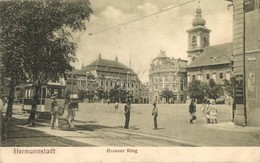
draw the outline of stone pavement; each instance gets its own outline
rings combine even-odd
[[[170,115],[166,106],[164,110],[160,110],[159,119],[158,117],[159,129],[157,130],[152,130],[151,122],[143,118],[146,113],[141,110],[134,110],[131,116],[130,129],[125,131],[120,125],[124,120],[122,113],[122,111],[116,112],[113,111],[113,107],[109,108],[105,111],[96,107],[94,111],[88,107],[89,110],[81,110],[77,112],[75,127],[77,131],[68,131],[60,129],[51,130],[49,120],[37,120],[37,125],[34,127],[29,127],[25,125],[27,116],[19,112],[15,112],[13,121],[8,122],[7,129],[7,139],[0,146],[62,146],[66,147],[77,146],[150,146],[260,146],[260,127],[244,127],[236,126],[222,118],[218,124],[206,124],[204,120],[202,119],[198,113],[198,119],[195,124],[190,125],[188,122],[188,115],[184,115],[184,111],[180,109],[170,110],[170,112],[175,114]],[[147,114],[150,116],[150,110]]]
[[[222,142],[213,142],[199,139],[197,134],[194,134],[193,137],[188,137],[180,132],[181,137],[177,136],[172,136],[168,134],[158,133],[161,130],[155,131],[151,130],[150,132],[139,130],[135,130],[133,127],[128,130],[118,127],[114,128],[110,128],[110,127],[93,131],[89,130],[66,131],[59,128],[56,128],[53,130],[50,129],[50,124],[45,122],[38,122],[36,127],[29,127],[24,124],[25,120],[18,116],[13,116],[19,118],[16,118],[8,124],[7,140],[3,142],[2,146],[62,146],[66,147],[79,146],[114,146],[113,140],[108,141],[108,140],[104,138],[104,134],[107,134],[115,138],[127,135],[132,135],[130,139],[132,139],[137,136],[144,140],[149,139],[153,139],[156,141],[165,141],[169,143],[175,144],[178,146],[217,146],[221,145],[225,146],[228,145],[225,141],[233,139],[225,136]],[[214,136],[209,136],[214,132],[208,132],[213,130],[220,135],[227,135],[226,132],[230,132],[238,134],[247,134],[260,135],[260,128],[250,127],[241,127],[233,125],[233,123],[229,122],[228,123],[210,124],[206,124],[202,125],[203,131],[205,136],[213,140],[217,138]],[[243,145],[260,145],[259,136],[254,143],[247,142],[248,144]],[[128,143],[124,144],[116,144],[119,146],[127,146]],[[76,127],[82,125],[82,123],[76,123]],[[150,144],[152,146],[160,146],[160,144]],[[140,143],[140,144],[136,143],[136,146],[145,146]],[[129,142],[131,146],[134,145],[133,142]],[[165,146],[165,144],[161,144],[161,146]],[[241,142],[236,144],[241,145]],[[195,127],[194,125],[189,127]],[[188,131],[186,134],[190,134]],[[149,141],[147,145],[149,146]]]

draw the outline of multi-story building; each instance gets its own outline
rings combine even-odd
[[[227,43],[216,45],[210,46],[210,34],[211,30],[206,27],[206,20],[202,16],[202,10],[199,4],[196,10],[196,15],[192,22],[192,29],[187,30],[188,36],[188,60],[187,75],[188,83],[194,79],[199,80],[203,82],[207,82],[211,79],[214,79],[217,84],[223,84],[224,79],[230,80],[232,76],[232,64],[233,56],[232,58],[233,50],[233,43]]]
[[[232,72],[232,53],[233,43],[226,43],[224,44],[216,45],[212,46],[208,46],[204,48],[202,53],[187,67],[188,73],[187,77],[188,81],[188,84],[192,80],[194,79],[199,80],[203,82],[208,82],[210,78],[211,79],[214,79],[215,82],[219,84],[223,84],[224,79],[229,80],[230,80],[233,75]]]
[[[110,98],[111,89],[114,89],[117,84],[117,89],[121,89],[126,91],[131,98],[132,101],[136,103],[140,102],[140,80],[137,74],[129,67],[119,62],[117,57],[113,60],[104,59],[99,55],[98,59],[88,65],[84,67],[80,70],[73,71],[68,73],[68,77],[66,81],[66,88],[71,90],[73,94],[80,94],[80,92],[85,92],[87,96],[96,99],[104,98],[105,99]],[[97,97],[98,90],[102,90],[103,94],[102,97]],[[88,81],[86,86],[86,80]],[[126,100],[121,100],[124,101]]]
[[[186,101],[187,93],[186,95],[187,79],[187,72],[186,68],[187,66],[187,62],[186,60],[170,58],[165,54],[165,51],[161,51],[158,56],[154,59],[152,61],[149,73],[150,88],[149,95],[149,99],[150,103],[152,103],[157,99],[159,104],[160,103],[165,103],[166,101],[170,103],[183,103]],[[173,92],[173,97],[170,99],[166,99],[161,96],[162,92],[166,89]]]
[[[235,102],[235,124],[239,125],[260,126],[260,118],[259,120],[260,112],[260,75],[259,73],[260,69],[259,65],[260,61],[260,21],[260,0],[227,0],[233,3],[229,6],[233,6],[233,39],[234,45],[233,49],[234,57],[234,71],[236,87]]]

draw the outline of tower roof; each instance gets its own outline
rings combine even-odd
[[[196,15],[192,22],[192,25],[195,26],[204,26],[206,24],[206,20],[202,17],[202,10],[200,5],[200,1],[198,1],[198,6],[195,13],[196,13]]]

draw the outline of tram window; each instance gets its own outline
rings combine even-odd
[[[57,90],[58,94],[58,98],[61,98],[62,92],[62,90],[60,89]]]
[[[52,94],[52,89],[50,88],[48,88],[47,98],[50,98]]]
[[[45,87],[41,89],[42,93],[41,91],[41,96],[42,98],[46,98],[46,88]]]

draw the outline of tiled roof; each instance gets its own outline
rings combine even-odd
[[[130,72],[130,74],[135,75],[137,75],[134,71],[127,66],[115,60],[109,60],[100,58],[98,59],[86,66],[80,71],[84,71],[83,72],[89,71],[93,73],[94,71],[98,74],[97,75],[103,74],[104,75],[114,73],[114,75],[120,75],[127,74],[127,72]]]
[[[84,68],[89,67],[95,66],[110,67],[124,69],[130,69],[130,68],[119,62],[114,60],[101,59],[97,59],[97,60],[93,62]]]
[[[232,59],[233,47],[233,43],[231,42],[232,43],[228,43],[211,46],[206,47],[200,56],[195,59],[188,67],[188,68],[197,67],[207,66],[214,65],[225,64],[229,64],[230,62],[229,58]]]

